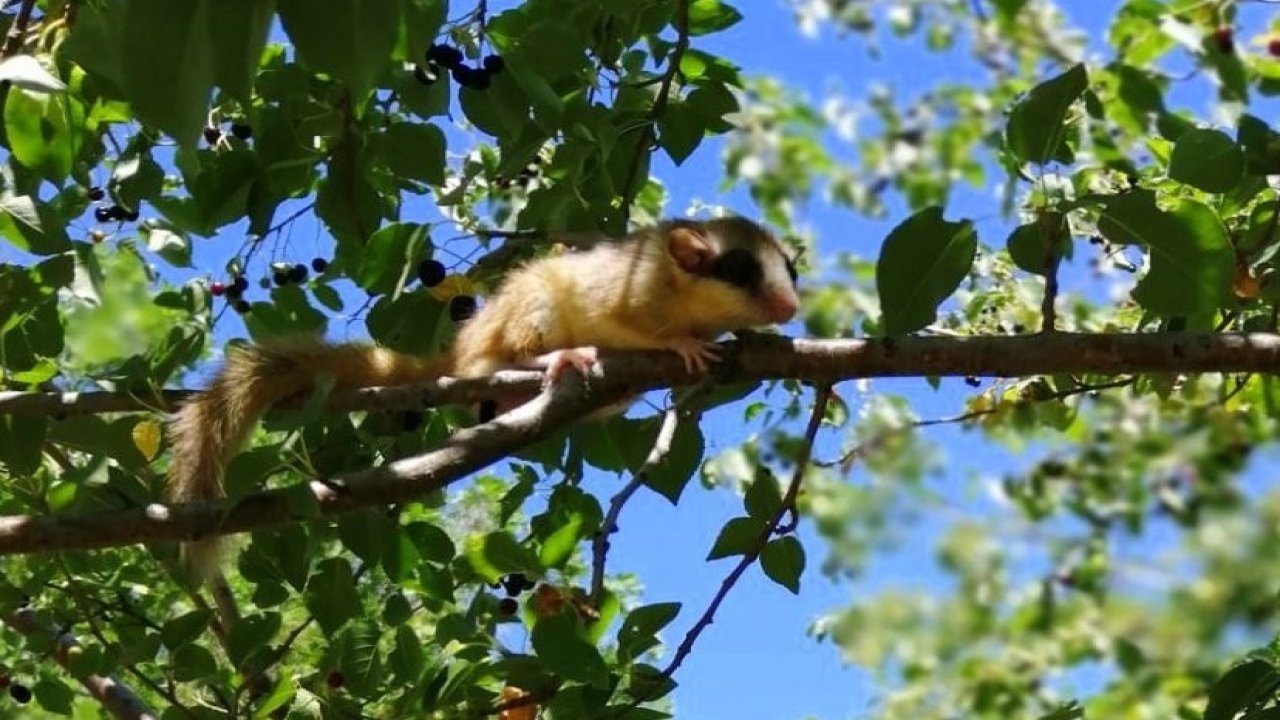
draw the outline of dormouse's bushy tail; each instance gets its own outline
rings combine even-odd
[[[223,475],[227,462],[237,452],[260,417],[277,402],[312,390],[320,378],[331,377],[335,388],[350,388],[402,385],[431,380],[451,372],[452,361],[448,355],[423,358],[362,344],[329,344],[314,338],[296,338],[232,351],[209,387],[185,403],[170,422],[171,460],[166,498],[175,503],[223,499]],[[182,544],[182,561],[187,570],[202,581],[214,577],[221,565],[224,547],[222,535]]]

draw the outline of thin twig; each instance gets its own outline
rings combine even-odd
[[[892,436],[915,429],[948,424],[958,424],[981,417],[1006,411],[1012,408],[1044,402],[1055,401],[1082,394],[1132,385],[1136,381],[1137,377],[1129,377],[1110,382],[1090,385],[1080,385],[1041,397],[1032,397],[1005,404],[996,404],[991,407],[967,412],[951,416],[913,421],[900,426],[882,429],[871,438],[856,445],[835,460],[825,461],[814,461],[814,466],[826,468],[838,466],[847,472],[853,461],[864,456]]]
[[[0,58],[7,58],[18,54],[22,47],[23,42],[27,34],[36,0],[24,0],[5,39],[4,45],[0,52]]]
[[[663,676],[670,679],[689,655],[702,632],[713,623],[715,613],[743,574],[757,559],[773,535],[783,529],[783,522],[789,515],[794,518],[798,513],[796,506],[802,478],[809,464],[815,439],[832,393],[831,385],[825,385],[818,388],[814,405],[791,480],[781,504],[762,530],[753,545],[724,579],[719,589],[707,607],[682,640],[671,661],[662,672]],[[792,532],[796,526],[793,520],[786,525]]]
[[[646,482],[649,474],[666,459],[679,424],[680,414],[680,405],[673,405],[665,414],[653,445],[641,468],[635,472],[632,478],[611,500],[609,508],[600,528],[593,542],[593,559],[590,597],[593,603],[598,603],[603,594],[607,552],[610,545],[609,538],[617,529],[617,523],[623,508],[632,495]]]
[[[645,156],[651,151],[651,147],[657,138],[656,131],[657,124],[666,110],[674,81],[679,72],[681,61],[689,45],[689,0],[677,0],[673,21],[677,32],[676,42],[668,59],[668,66],[664,74],[647,121],[644,125],[629,167],[622,193],[621,214],[624,220],[629,220],[631,206],[638,191],[640,165]]]

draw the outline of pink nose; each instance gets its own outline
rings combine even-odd
[[[769,319],[773,322],[784,323],[793,318],[798,309],[798,299],[794,294],[786,293],[779,293],[771,297],[767,306],[767,310],[769,314]]]

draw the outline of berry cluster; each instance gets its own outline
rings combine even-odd
[[[300,284],[306,281],[308,276],[308,267],[300,263],[289,266],[279,266],[273,271],[272,279],[275,284],[282,287],[291,284]]]
[[[139,211],[127,209],[117,204],[112,203],[108,205],[100,205],[94,209],[94,217],[97,222],[102,223],[117,221],[126,221],[133,222],[138,220],[140,216]],[[87,191],[88,198],[94,202],[102,202],[106,197],[106,193],[102,188],[94,186]]]
[[[490,86],[492,77],[502,72],[505,67],[505,61],[498,55],[489,55],[484,57],[480,65],[475,67],[466,64],[464,55],[460,49],[443,43],[438,43],[430,47],[425,54],[425,66],[416,66],[414,72],[415,78],[423,84],[430,85],[437,81],[442,74],[441,68],[452,72],[453,78],[459,85],[476,90],[485,90]]]
[[[522,593],[535,587],[535,583],[530,580],[522,573],[514,573],[502,577],[499,582],[507,596],[499,601],[498,609],[501,616],[508,617],[514,616],[518,609],[518,596]]]
[[[252,136],[252,129],[250,125],[242,122],[232,122],[229,129],[231,134],[242,141],[248,141]],[[203,131],[203,136],[206,142],[211,146],[217,145],[223,139],[223,131],[217,126],[209,125]]]

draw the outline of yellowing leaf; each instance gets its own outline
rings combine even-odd
[[[157,455],[161,442],[161,428],[159,423],[153,420],[144,420],[135,425],[132,430],[132,436],[135,446],[148,461],[152,460]]]
[[[478,295],[481,287],[474,281],[462,275],[456,274],[447,277],[439,284],[428,291],[439,302],[446,302],[457,295]]]

